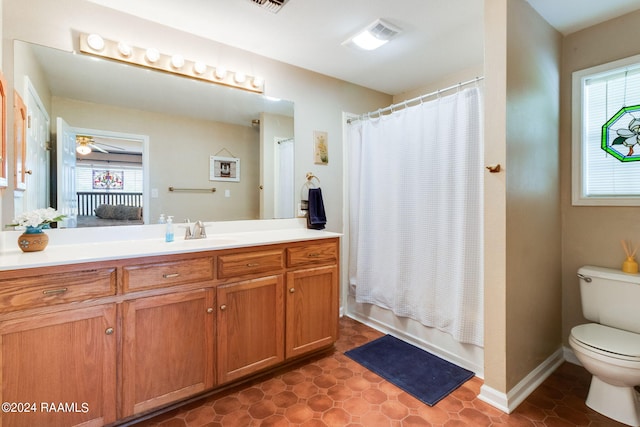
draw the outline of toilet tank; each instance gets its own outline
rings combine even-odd
[[[585,266],[578,269],[583,314],[588,320],[608,326],[633,332],[640,333],[640,274],[630,274],[624,273],[620,270],[591,266]]]

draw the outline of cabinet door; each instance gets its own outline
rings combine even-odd
[[[0,399],[3,404],[3,412],[0,417],[1,427],[36,426],[58,427],[78,426],[101,426],[116,421],[116,336],[114,332],[116,317],[115,304],[78,309],[0,323],[2,389]]]
[[[329,346],[336,341],[338,334],[338,266],[326,266],[295,271],[287,273],[286,328],[286,358],[298,356],[314,350]]]
[[[201,289],[123,302],[123,324],[122,413],[123,417],[141,413],[153,408],[170,403],[213,387],[214,383],[214,291],[210,289]]]
[[[284,360],[284,323],[283,276],[277,275],[217,287],[218,317],[218,378],[220,383],[234,380],[278,363]]]

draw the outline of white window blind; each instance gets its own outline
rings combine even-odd
[[[573,202],[577,205],[640,205],[640,161],[622,162],[601,148],[602,129],[604,124],[622,108],[640,104],[640,56],[574,73],[573,132],[574,147],[573,154]],[[610,132],[615,132],[619,128],[626,128],[632,118],[628,114],[612,126]],[[627,153],[628,148],[624,146],[617,146],[619,151]],[[640,155],[640,146],[634,146],[634,152]],[[640,112],[631,114],[640,118]]]

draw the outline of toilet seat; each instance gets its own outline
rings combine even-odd
[[[609,327],[600,324],[590,323],[588,324],[578,325],[571,330],[571,336],[576,342],[586,349],[603,355],[622,360],[633,362],[640,362],[640,334]]]

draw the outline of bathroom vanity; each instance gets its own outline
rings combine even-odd
[[[3,409],[0,426],[102,426],[133,418],[196,395],[217,389],[292,360],[332,346],[337,338],[339,291],[339,234],[302,228],[294,219],[283,224],[297,224],[292,228],[265,228],[265,221],[259,221],[261,229],[239,228],[232,233],[207,229],[209,238],[184,242],[176,231],[176,242],[166,243],[160,238],[162,229],[155,226],[126,227],[119,238],[114,230],[99,243],[73,241],[77,230],[51,230],[51,244],[44,252],[24,254],[6,249],[0,256],[0,331],[2,378],[1,401],[13,405]]]

